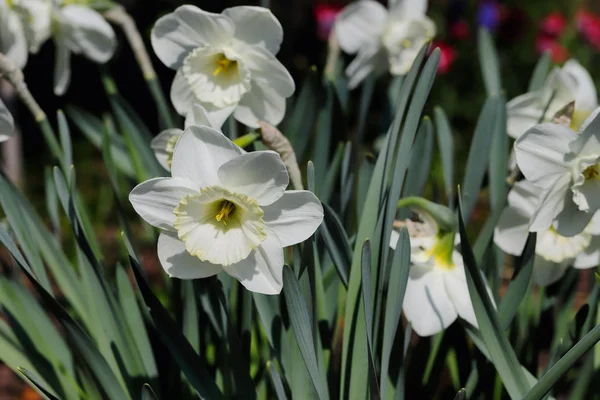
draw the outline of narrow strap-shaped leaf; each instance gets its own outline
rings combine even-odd
[[[502,87],[500,76],[499,60],[491,34],[484,26],[479,29],[478,40],[478,50],[481,70],[488,95],[499,95]]]
[[[319,97],[318,88],[317,72],[316,69],[310,69],[302,84],[302,87],[290,110],[289,117],[284,120],[282,124],[284,128],[282,131],[289,139],[296,154],[298,160],[302,160],[313,131],[313,126],[317,117],[318,109],[318,102],[314,101]]]
[[[352,252],[348,237],[339,218],[333,209],[323,202],[324,214],[324,221],[320,228],[321,235],[325,244],[326,249],[333,262],[342,283],[347,289],[350,265],[352,264]]]
[[[449,207],[453,209],[454,203],[454,149],[454,143],[450,124],[447,116],[441,107],[435,107],[434,112],[434,117],[438,147],[440,152],[440,156],[443,169],[444,184]]]
[[[42,392],[45,397],[50,400],[59,400],[51,391],[51,390],[44,385],[34,374],[23,367],[19,367],[18,370],[23,376],[41,392]]]
[[[370,242],[368,239],[363,243],[361,260],[362,276],[362,290],[365,313],[365,324],[367,336],[369,371],[369,383],[370,399],[380,399],[379,388],[376,375],[373,344],[373,304],[371,284],[371,255]]]
[[[142,387],[141,396],[141,400],[159,400],[157,396],[154,392],[151,386],[147,383],[145,383]]]
[[[504,95],[499,95],[496,120],[492,130],[492,136],[491,149],[489,157],[489,174],[488,174],[490,193],[490,198],[492,209],[500,207],[507,195],[508,189],[506,178],[508,169],[509,149],[509,138],[506,132],[506,124],[507,118],[506,114],[505,99]]]
[[[536,241],[537,234],[533,232],[529,234],[522,254],[517,261],[513,278],[504,295],[498,309],[498,316],[504,329],[508,329],[513,319],[517,312],[518,308],[526,294],[531,281],[534,265]]]
[[[392,261],[386,301],[381,360],[381,371],[380,376],[381,394],[381,398],[385,399],[389,369],[389,364],[393,345],[400,321],[403,302],[409,275],[411,254],[409,234],[406,228],[402,228],[397,242],[396,247]],[[398,386],[395,391],[401,390]],[[399,364],[403,365],[403,359]]]
[[[529,82],[528,92],[536,91],[542,88],[547,77],[550,71],[552,63],[551,52],[547,50],[539,59],[535,67]]]
[[[459,390],[454,398],[454,400],[466,400],[467,398],[467,392],[465,388],[463,388]]]
[[[477,202],[478,196],[488,164],[492,141],[493,136],[490,132],[490,128],[497,125],[500,108],[505,106],[497,96],[489,96],[479,116],[469,151],[465,170],[465,174],[461,188],[464,197],[463,200],[465,223],[469,223],[468,222]]]
[[[141,267],[133,256],[130,253],[130,261],[137,285],[141,293],[158,334],[173,356],[179,367],[190,383],[201,397],[207,399],[222,399],[223,395],[208,372],[208,369],[203,359],[196,353],[191,345],[184,335],[177,327],[177,325],[152,291],[146,280],[141,273]],[[132,248],[129,243],[128,248]]]
[[[295,337],[301,354],[319,399],[324,400],[329,398],[325,382],[321,378],[313,338],[310,318],[305,301],[302,296],[298,281],[293,271],[288,267],[284,266],[283,273],[283,289],[290,322]]]
[[[424,116],[413,146],[410,157],[410,163],[406,175],[406,179],[402,193],[402,197],[413,196],[421,196],[428,180],[431,165],[433,150],[433,127],[430,117]]]
[[[489,352],[490,358],[502,380],[504,385],[512,399],[521,399],[528,390],[530,386],[522,371],[521,366],[503,330],[479,268],[476,263],[473,251],[470,245],[463,219],[462,208],[462,201],[459,194],[459,226],[461,251],[465,265],[467,282],[471,299],[481,334]]]
[[[278,400],[287,400],[287,398],[281,377],[277,368],[272,361],[267,361],[266,366],[274,388]]]
[[[62,150],[62,165],[63,171],[68,171],[73,162],[72,159],[72,146],[71,142],[70,131],[64,114],[60,109],[57,113],[58,126],[59,134]]]
[[[574,364],[600,340],[600,325],[597,325],[563,356],[547,373],[542,376],[539,380],[523,398],[525,400],[541,400],[568,371]]]

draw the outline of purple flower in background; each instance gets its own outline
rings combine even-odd
[[[483,1],[480,5],[477,14],[477,21],[478,25],[483,26],[491,30],[495,30],[501,22],[502,12],[501,6],[500,6],[494,1]]]

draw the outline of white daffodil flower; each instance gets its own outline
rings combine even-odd
[[[171,128],[163,131],[156,136],[151,142],[151,146],[159,163],[167,170],[171,170],[171,165],[174,149],[177,142],[184,130],[176,128]],[[208,126],[220,130],[225,121],[230,114],[226,109],[219,113],[213,113],[208,115],[205,108],[197,102],[186,116],[184,127],[186,128],[193,125],[200,126]]]
[[[334,31],[341,49],[350,54],[356,54],[356,58],[347,66],[346,73],[349,78],[348,88],[354,88],[371,73],[379,74],[388,70],[394,75],[402,75],[408,72],[421,47],[435,36],[436,28],[432,20],[425,15],[427,7],[427,0],[398,0],[388,10],[378,2],[373,0],[361,0],[350,4],[338,15],[334,27]]]
[[[430,236],[410,237],[411,249],[411,263],[403,306],[404,313],[416,333],[420,336],[430,336],[440,332],[445,329],[455,321],[458,316],[474,326],[478,326],[469,293],[462,256],[455,248],[455,232]],[[392,231],[390,246],[395,249],[399,236],[398,232]]]
[[[53,38],[56,48],[54,78],[54,94],[61,95],[65,93],[70,82],[70,58],[72,53],[80,54],[97,63],[107,63],[112,57],[117,45],[115,32],[107,21],[96,11],[84,5],[72,4],[65,3],[65,5],[57,5],[53,8],[52,19],[52,30]]]
[[[593,111],[598,105],[597,95],[594,83],[588,71],[575,60],[571,59],[565,63],[562,68],[554,68],[547,78],[542,88],[538,91],[526,93],[515,98],[507,103],[507,133],[515,139],[519,137],[526,131],[541,122],[551,122],[556,113],[568,104],[574,101],[575,109],[571,123],[571,127],[577,131],[583,122]]]
[[[3,102],[0,99],[0,142],[6,141],[8,139],[13,136],[14,132],[14,121],[12,116]]]
[[[52,37],[56,47],[54,78],[54,91],[57,96],[65,93],[69,85],[71,73],[70,64],[71,53],[82,54],[92,61],[99,63],[105,63],[113,56],[116,46],[116,36],[111,26],[98,12],[83,4],[78,4],[67,1],[55,0],[18,0],[18,4],[26,21],[24,25],[30,51],[35,53],[46,40]]]
[[[525,178],[542,190],[538,203],[532,215],[529,230],[535,232],[544,231],[552,225],[560,235],[570,237],[582,232],[600,206],[600,108],[594,111],[584,122],[578,132],[566,126],[550,123],[536,125],[516,140],[514,147],[517,163]]]
[[[276,125],[283,119],[287,98],[293,94],[295,85],[291,75],[275,57],[283,38],[283,31],[279,22],[268,9],[260,7],[242,6],[225,9],[221,14],[209,13],[194,6],[184,5],[158,20],[154,26],[151,37],[154,50],[160,60],[169,67],[177,71],[171,90],[171,99],[179,114],[186,116],[193,104],[199,102],[207,111],[208,115],[219,112],[233,112],[235,119],[251,127],[258,127],[259,120]]]
[[[308,191],[286,191],[289,179],[286,168],[277,153],[270,151],[245,152],[219,132],[210,127],[190,126],[182,134],[175,148],[171,167],[172,177],[151,179],[135,187],[129,197],[134,209],[150,224],[162,230],[158,242],[158,257],[164,269],[170,276],[182,279],[206,278],[223,271],[240,281],[248,290],[266,294],[278,294],[282,288],[283,248],[303,241],[310,237],[322,222],[324,209],[314,194]]]
[[[573,266],[581,269],[594,267],[600,264],[600,213],[596,213],[591,221],[583,231],[571,237],[561,236],[551,225],[547,230],[538,231],[535,252],[535,257],[533,267],[533,280],[538,285],[544,286],[555,282],[561,278],[568,267]],[[522,254],[529,232],[529,221],[535,210],[541,190],[526,180],[515,183],[508,196],[508,206],[503,210],[494,234],[494,241],[505,253],[517,256]]]
[[[24,28],[19,14],[15,7],[13,0],[0,0],[0,53],[5,54],[17,67],[22,69],[26,64],[28,56],[28,47]]]

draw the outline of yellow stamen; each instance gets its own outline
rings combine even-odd
[[[579,129],[585,120],[590,116],[591,112],[575,110],[571,119],[570,127],[575,131],[579,130]]]
[[[217,59],[216,62],[217,68],[213,71],[213,76],[216,76],[222,72],[226,71],[238,62],[228,59],[225,55],[221,54]]]
[[[586,180],[592,179],[592,178],[600,181],[600,173],[598,170],[598,164],[586,168],[583,172],[583,176],[584,176]]]
[[[410,48],[412,45],[412,41],[408,39],[404,39],[402,42],[403,47],[406,48]]]
[[[223,222],[226,226],[230,215],[234,212],[236,207],[235,204],[227,200],[224,200],[221,204],[221,208],[220,212],[216,214],[215,219],[219,222]]]
[[[450,232],[452,233],[439,234],[437,243],[433,246],[429,252],[430,255],[434,258],[436,266],[444,269],[451,270],[455,268],[454,261],[453,263],[452,257],[454,249],[454,242],[455,232]]]

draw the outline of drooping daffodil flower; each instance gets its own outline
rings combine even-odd
[[[530,221],[529,230],[535,232],[545,231],[552,225],[560,235],[570,237],[578,234],[584,230],[600,206],[600,108],[594,111],[583,123],[580,129],[576,132],[568,126],[554,123],[546,123],[537,125],[527,131],[515,141],[514,147],[517,164],[526,179],[542,190]]]
[[[371,73],[379,74],[389,70],[392,75],[402,75],[408,72],[421,47],[435,36],[436,28],[432,20],[425,15],[428,4],[427,0],[399,0],[394,3],[389,10],[375,0],[361,0],[350,4],[338,15],[334,27],[334,31],[341,49],[347,53],[357,55],[347,68],[346,73],[349,78],[348,88],[355,88]]]
[[[456,232],[441,230],[435,223],[435,219],[427,216],[422,211],[418,213],[428,226],[427,228],[419,228],[420,224],[416,224],[409,220],[405,221],[410,236],[411,262],[408,280],[403,305],[403,312],[415,331],[420,336],[430,336],[440,332],[453,323],[459,316],[475,327],[478,327],[466,280],[464,263],[461,255],[456,248],[457,237]],[[392,231],[390,246],[395,249],[400,235],[396,231]]]
[[[70,82],[71,73],[70,64],[71,53],[82,54],[89,59],[98,63],[104,63],[112,59],[116,46],[116,36],[111,26],[99,13],[83,3],[63,0],[18,0],[19,7],[26,11],[25,16],[29,21],[23,24],[31,52],[36,52],[47,39],[52,38],[56,47],[54,75],[54,91],[57,96],[65,93]]]
[[[16,3],[12,0],[0,0],[0,52],[8,57],[17,67],[22,69],[26,64],[28,56],[28,46],[24,29],[20,14],[16,8]]]
[[[279,22],[268,9],[260,7],[242,6],[225,9],[221,14],[210,13],[190,5],[184,5],[158,20],[153,28],[151,37],[154,50],[160,60],[167,66],[177,71],[171,90],[171,100],[179,114],[187,115],[194,103],[200,103],[209,115],[227,110],[233,113],[235,119],[251,127],[258,127],[258,121],[266,121],[274,125],[278,124],[283,118],[286,106],[286,98],[291,96],[296,87],[290,74],[275,56],[283,39],[283,31]]]
[[[152,140],[151,146],[159,163],[167,170],[171,170],[171,166],[174,148],[184,130],[177,128],[165,129]],[[199,126],[207,126],[219,130],[222,126],[229,115],[226,109],[219,113],[207,114],[206,110],[200,103],[195,103],[185,119],[184,128],[194,125]]]
[[[14,120],[11,114],[4,103],[0,99],[0,142],[6,141],[8,139],[13,136],[14,132]]]
[[[553,226],[538,232],[537,236],[533,269],[533,281],[538,285],[544,286],[555,282],[561,278],[566,270],[570,266],[581,269],[596,267],[600,264],[600,213],[597,212],[583,231],[571,237],[565,237],[559,234]],[[508,206],[503,210],[494,233],[494,241],[505,253],[517,256],[522,255],[529,233],[529,222],[542,191],[530,182],[524,180],[516,183],[509,193],[508,198]]]
[[[276,152],[268,151],[244,152],[221,133],[210,127],[192,125],[185,130],[176,144],[171,165],[172,177],[150,179],[133,188],[129,198],[135,210],[150,224],[162,230],[158,242],[158,256],[162,266],[170,276],[182,279],[206,278],[222,271],[237,279],[250,291],[267,294],[279,294],[282,288],[283,248],[307,240],[321,224],[323,217],[323,207],[314,194],[308,191],[285,191],[289,181],[287,169]]]
[[[507,103],[507,133],[515,139],[521,136],[525,131],[542,122],[551,122],[557,112],[570,103],[574,101],[574,111],[571,122],[571,127],[577,131],[582,123],[594,110],[598,105],[597,94],[594,83],[588,71],[575,60],[571,59],[565,63],[562,68],[555,67],[546,79],[541,89],[518,96]]]

